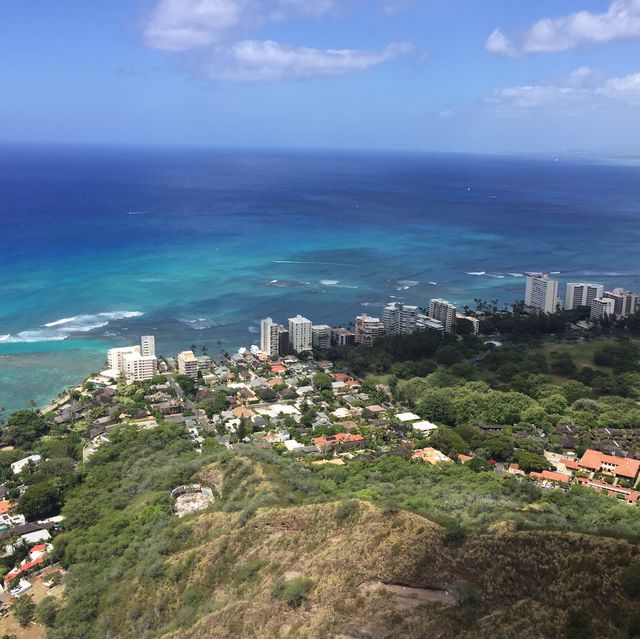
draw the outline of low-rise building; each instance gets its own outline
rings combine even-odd
[[[412,459],[418,459],[432,465],[435,465],[439,463],[453,463],[450,458],[440,451],[431,447],[417,450],[412,454]]]
[[[635,482],[638,478],[640,470],[640,460],[620,457],[605,454],[589,448],[585,452],[579,462],[580,468],[587,471],[599,472]]]
[[[423,314],[419,314],[417,318],[416,329],[419,331],[431,330],[436,331],[441,334],[444,334],[445,330],[444,324],[439,320],[432,318],[427,315]]]
[[[625,499],[628,503],[636,503],[640,495],[638,491],[621,486],[583,477],[578,477],[577,480],[581,485],[592,488],[599,492],[604,491],[613,496]]]
[[[344,433],[339,433],[337,434],[314,438],[314,445],[319,449],[321,453],[326,453],[329,449],[338,448],[344,449],[346,448],[359,447],[365,444],[364,436],[358,434]]]
[[[571,481],[571,475],[563,473],[546,470],[541,471],[543,472],[536,472],[534,471],[530,473],[530,477],[539,481],[543,483],[550,482],[562,484],[569,484]]]
[[[36,465],[42,461],[42,457],[38,454],[34,454],[27,457],[17,461],[11,464],[11,469],[14,474],[20,474],[26,468],[31,464]]]

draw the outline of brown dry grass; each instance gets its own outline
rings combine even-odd
[[[597,601],[599,606],[595,636],[616,636],[612,621],[618,613],[640,612],[637,604],[628,600],[619,586],[620,570],[638,555],[637,548],[625,542],[571,534],[512,531],[508,526],[494,534],[470,537],[459,547],[447,546],[442,528],[410,512],[385,513],[369,503],[360,502],[356,515],[341,524],[336,523],[336,503],[292,508],[260,509],[244,526],[238,513],[204,513],[193,520],[187,551],[170,557],[170,566],[187,566],[179,577],[163,578],[152,593],[142,587],[127,593],[127,600],[146,610],[161,601],[165,614],[179,616],[197,592],[200,618],[185,629],[166,635],[164,639],[225,639],[229,637],[312,638],[331,637],[384,639],[388,637],[459,639],[523,636],[544,639],[563,636],[562,628],[568,612]],[[360,587],[373,581],[457,593],[471,589],[478,599],[462,606],[427,601],[409,606],[390,589]],[[272,594],[275,582],[297,576],[309,577],[315,585],[305,606],[292,608]],[[133,627],[120,637],[136,636]]]

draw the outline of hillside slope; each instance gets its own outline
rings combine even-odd
[[[209,639],[229,637],[336,637],[348,638],[421,637],[512,637],[516,635],[545,638],[565,636],[575,621],[570,613],[574,612],[592,626],[592,637],[626,636],[617,626],[629,626],[629,618],[640,611],[637,603],[630,604],[620,586],[622,568],[637,557],[637,549],[630,544],[580,535],[505,531],[491,535],[473,536],[462,542],[427,520],[407,512],[386,513],[365,502],[350,502],[348,507],[332,504],[284,509],[261,509],[245,524],[240,516],[217,513],[202,515],[192,522],[189,549],[171,559],[173,566],[188,565],[180,579],[166,578],[154,593],[143,586],[128,594],[129,601],[145,610],[162,600],[179,617],[184,601],[210,607],[211,612],[190,628],[167,635],[167,639]],[[310,579],[309,597],[297,607],[279,597],[279,582],[297,579]],[[597,613],[589,604],[598,598]]]
[[[516,523],[496,520],[483,531],[466,532],[454,527],[445,528],[417,514],[360,500],[322,501],[322,492],[332,494],[328,479],[310,481],[308,468],[271,456],[225,452],[197,459],[182,445],[177,432],[169,429],[138,433],[126,431],[93,461],[84,485],[76,491],[65,509],[71,529],[59,538],[58,550],[68,571],[66,605],[47,634],[52,639],[134,639],[321,638],[356,639],[413,638],[458,639],[526,637],[530,639],[628,638],[640,635],[640,556],[636,545],[624,540],[562,532],[516,530]],[[217,501],[207,510],[180,520],[170,513],[168,489],[190,478],[213,488]]]

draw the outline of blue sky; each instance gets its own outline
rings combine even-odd
[[[330,0],[64,0],[1,0],[0,23],[0,140],[35,142],[358,148],[500,152],[560,152],[576,150],[636,153],[640,140],[640,0]]]

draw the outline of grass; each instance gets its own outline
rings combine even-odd
[[[589,367],[595,370],[599,370],[609,374],[613,371],[610,367],[605,367],[594,364],[593,359],[594,354],[597,348],[608,342],[615,341],[615,338],[609,337],[605,337],[589,340],[570,342],[565,341],[561,342],[549,342],[536,349],[532,349],[532,352],[541,351],[548,357],[551,352],[567,353],[571,355],[576,365],[578,372],[584,367]],[[562,376],[554,375],[555,381],[564,381],[568,379]],[[631,338],[632,343],[640,344],[640,338]]]

